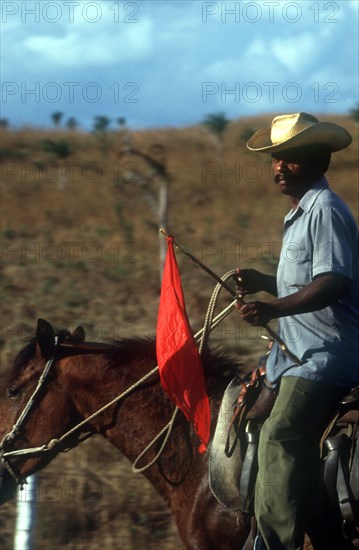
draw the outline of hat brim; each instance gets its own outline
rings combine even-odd
[[[349,146],[352,140],[350,133],[345,129],[337,124],[326,122],[320,122],[312,125],[287,140],[277,144],[273,144],[271,140],[271,128],[257,131],[247,142],[247,148],[252,151],[268,153],[277,152],[307,145],[324,145],[328,146],[331,152],[336,152]]]

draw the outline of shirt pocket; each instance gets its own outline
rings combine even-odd
[[[284,255],[281,259],[281,268],[279,274],[282,279],[284,285],[290,293],[294,289],[299,289],[309,284],[312,280],[312,258],[310,252],[302,247],[294,253]]]

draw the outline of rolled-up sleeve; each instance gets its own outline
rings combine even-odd
[[[313,217],[311,231],[313,246],[313,252],[312,275],[313,278],[326,273],[334,273],[342,275],[352,279],[353,275],[354,236],[352,234],[351,228],[338,211],[332,207],[322,207],[321,209],[317,209]]]

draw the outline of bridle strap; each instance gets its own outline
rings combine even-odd
[[[4,444],[11,442],[16,436],[19,432],[21,427],[29,413],[33,407],[35,403],[37,397],[46,379],[51,368],[55,361],[56,353],[59,341],[58,336],[55,336],[55,344],[54,351],[52,357],[48,360],[42,373],[39,379],[36,387],[34,391],[30,397],[26,405],[21,413],[18,418],[10,432],[5,436],[0,445],[0,449],[4,448]]]
[[[39,379],[35,389],[11,430],[3,439],[0,444],[0,453],[1,460],[5,467],[18,485],[22,485],[23,481],[16,473],[14,469],[11,465],[8,460],[11,456],[16,456],[12,454],[19,451],[7,452],[4,451],[4,446],[12,442],[19,433],[21,427],[34,405],[37,397],[48,375],[51,368],[55,361],[57,348],[60,340],[56,334],[54,341],[54,349],[53,354],[47,362],[43,371]],[[38,454],[41,448],[27,449],[32,452],[28,454]]]

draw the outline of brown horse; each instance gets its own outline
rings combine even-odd
[[[110,344],[86,343],[83,329],[79,328],[72,334],[65,330],[56,333],[48,322],[39,319],[36,335],[18,355],[10,372],[0,402],[0,453],[4,466],[0,474],[0,504],[12,498],[26,477],[43,468],[60,452],[76,447],[83,439],[99,433],[134,462],[153,438],[159,433],[172,416],[174,407],[161,388],[156,363],[155,341],[150,339],[129,339]],[[242,549],[250,529],[250,516],[227,509],[214,498],[208,484],[208,453],[200,455],[197,450],[199,442],[186,418],[180,413],[175,418],[172,431],[161,455],[144,473],[161,495],[170,508],[185,548],[189,550],[221,550]],[[203,359],[214,429],[224,391],[230,380],[241,373],[240,366],[223,355],[208,352]],[[337,529],[327,516],[324,530],[317,519],[312,527],[313,543],[317,549],[334,550],[353,547],[343,542],[335,542]],[[144,455],[147,463],[154,459],[161,444],[160,440]]]
[[[78,329],[72,334],[66,331],[59,331],[57,345],[54,330],[48,322],[39,320],[36,335],[18,355],[9,374],[5,390],[7,395],[1,395],[0,410],[1,419],[0,438],[3,442],[1,452],[6,465],[2,473],[0,492],[0,504],[14,496],[17,486],[29,475],[45,467],[61,450],[75,447],[83,438],[93,434],[101,434],[133,462],[148,444],[171,418],[174,407],[161,388],[157,371],[116,403],[74,431],[60,444],[48,443],[59,438],[66,432],[127,389],[156,367],[155,341],[148,339],[129,339],[110,344],[84,343],[84,334]],[[207,550],[213,548],[227,550],[243,547],[249,531],[249,517],[229,510],[216,501],[208,487],[207,454],[198,454],[198,440],[181,412],[176,418],[172,432],[159,460],[144,473],[162,496],[170,508],[185,548]],[[221,396],[228,382],[239,371],[239,366],[219,355],[209,354],[204,360],[213,420],[217,417]],[[13,426],[32,398],[32,404],[21,425],[12,431]],[[9,452],[30,449],[41,449],[32,454],[5,456]],[[35,392],[40,376],[44,373],[45,365],[49,366],[47,377]],[[151,449],[145,457],[147,462],[153,458],[156,451]]]

